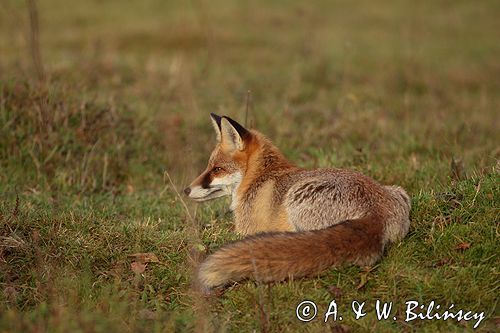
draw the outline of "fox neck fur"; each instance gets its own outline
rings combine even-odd
[[[248,145],[249,152],[243,158],[244,169],[241,182],[233,194],[231,207],[234,211],[236,232],[243,235],[248,235],[268,231],[293,231],[292,226],[287,221],[286,213],[282,207],[285,188],[281,186],[288,177],[301,170],[286,159],[268,139],[256,131],[252,131],[252,138]]]

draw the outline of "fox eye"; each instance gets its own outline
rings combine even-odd
[[[218,173],[222,171],[223,169],[220,167],[214,167],[212,170],[213,173]]]

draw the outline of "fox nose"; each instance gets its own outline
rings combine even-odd
[[[190,187],[186,187],[184,190],[185,195],[189,195],[191,191],[191,188]]]

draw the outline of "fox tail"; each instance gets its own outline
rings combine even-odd
[[[290,278],[298,278],[319,273],[331,266],[337,266],[347,262],[362,266],[374,264],[382,255],[385,246],[384,227],[384,221],[375,215],[359,219],[348,220],[321,230],[294,232],[263,233],[226,245],[211,255],[202,263],[198,272],[198,281],[202,290],[208,290],[212,288],[248,278],[263,282],[278,281]]]

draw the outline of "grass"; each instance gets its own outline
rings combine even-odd
[[[292,1],[242,3],[226,1],[165,2],[152,0],[131,2],[108,1],[104,3],[77,2],[69,6],[58,0],[38,2],[41,58],[47,78],[38,81],[30,53],[28,10],[23,2],[7,0],[0,10],[0,245],[0,332],[86,332],[125,331],[143,332],[228,331],[391,332],[472,331],[473,322],[403,320],[404,302],[411,300],[485,312],[486,318],[477,330],[487,332],[499,329],[499,226],[500,88],[498,3],[388,1],[383,3],[318,1],[315,5]],[[251,90],[250,123],[270,137],[292,161],[304,167],[343,167],[359,170],[382,183],[403,185],[412,196],[411,232],[403,242],[390,247],[383,260],[369,271],[350,266],[330,270],[318,277],[266,286],[247,282],[231,287],[220,298],[204,299],[190,289],[193,267],[202,255],[235,238],[226,199],[203,205],[188,204],[189,215],[168,179],[169,175],[180,189],[202,170],[214,141],[208,113],[215,112],[244,120],[247,90]],[[367,316],[358,320],[347,314],[342,322],[323,322],[321,318],[333,298],[342,310],[349,309],[352,300],[366,301]],[[306,324],[295,318],[295,306],[306,298],[318,304],[319,317]],[[394,302],[399,320],[377,321],[373,305],[377,299]],[[131,254],[152,252],[160,263],[149,263],[143,272],[131,270]]]

